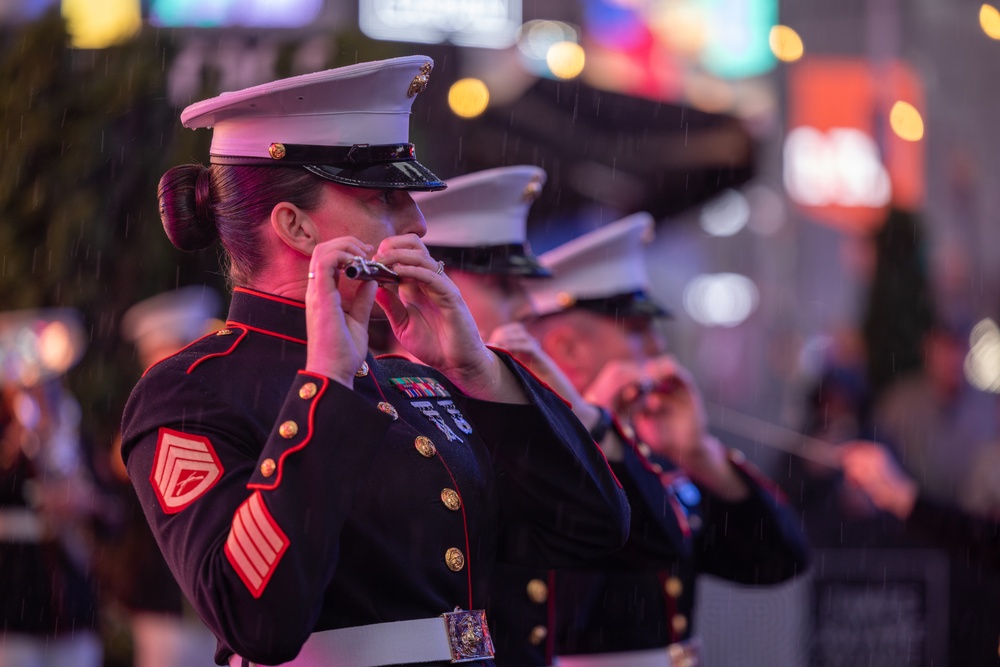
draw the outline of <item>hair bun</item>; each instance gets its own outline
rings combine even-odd
[[[164,230],[174,246],[183,251],[195,251],[208,248],[219,239],[212,210],[211,171],[200,164],[189,164],[171,168],[161,177],[158,188],[159,211]]]

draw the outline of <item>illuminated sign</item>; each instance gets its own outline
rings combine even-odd
[[[286,28],[303,27],[311,24],[317,19],[323,7],[323,0],[213,0],[209,2],[202,0],[151,0],[149,6],[149,19],[152,24],[165,27],[203,27],[207,28],[232,26]]]
[[[824,132],[812,127],[797,127],[788,134],[784,148],[784,185],[790,197],[800,204],[814,207],[833,206],[882,208],[890,202],[891,192],[888,173],[882,164],[877,146],[872,138],[860,130],[852,128],[831,128]]]
[[[521,25],[521,0],[359,0],[359,25],[363,33],[372,39],[427,43],[450,43],[461,46],[505,49],[514,44],[517,31]]]
[[[869,232],[884,220],[886,207],[892,205],[909,211],[921,207],[924,194],[924,142],[913,139],[917,134],[901,136],[889,126],[891,110],[901,101],[919,118],[923,104],[923,93],[917,75],[903,63],[893,62],[877,67],[863,59],[807,57],[789,66],[789,94],[788,131],[784,145],[783,179],[789,197],[812,218],[854,231]]]
[[[763,74],[775,66],[775,58],[770,46],[770,30],[778,22],[777,0],[702,0],[708,19],[708,39],[701,54],[701,60],[706,70],[720,77],[730,79],[750,77]]]

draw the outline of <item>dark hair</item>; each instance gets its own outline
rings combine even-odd
[[[286,201],[306,210],[314,210],[320,206],[323,180],[304,169],[291,167],[263,167],[189,164],[171,168],[160,179],[158,193],[160,215],[166,234],[175,247],[183,251],[196,251],[210,247],[218,239],[226,252],[228,276],[231,283],[251,285],[252,278],[262,267],[264,261],[259,236],[262,225],[266,223],[274,206],[279,202]]]

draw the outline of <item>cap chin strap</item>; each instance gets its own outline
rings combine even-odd
[[[354,167],[386,162],[415,161],[416,157],[414,145],[409,143],[380,145],[356,144],[349,146],[332,146],[272,143],[268,150],[270,157],[223,156],[211,155],[211,163],[221,165],[272,166],[291,166],[324,165],[343,167]]]

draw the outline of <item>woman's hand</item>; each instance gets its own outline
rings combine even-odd
[[[310,263],[310,276],[306,292],[306,307],[308,346],[306,371],[326,376],[349,387],[353,387],[355,373],[362,364],[367,354],[368,336],[367,329],[377,287],[373,281],[359,281],[357,290],[346,309],[339,287],[339,281],[345,279],[341,274],[341,269],[357,256],[368,257],[374,248],[354,237],[342,237],[316,244]]]
[[[426,248],[416,235],[408,234],[383,240],[373,258],[389,267],[401,277],[399,285],[385,284],[375,298],[386,314],[397,340],[410,354],[443,373],[466,394],[487,400],[521,402],[525,399],[511,374],[504,367],[496,355],[487,349],[480,336],[476,325],[457,287],[439,268],[439,263],[431,258]]]

